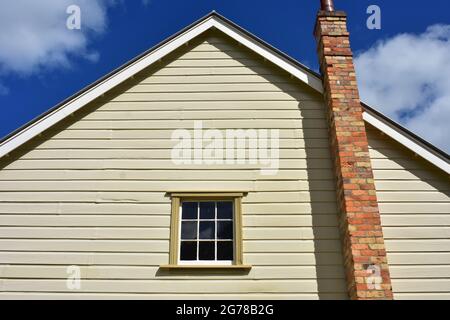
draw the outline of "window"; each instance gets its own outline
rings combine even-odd
[[[233,200],[228,200],[216,201],[208,200],[196,201],[189,200],[181,202],[180,209],[181,220],[180,229],[180,240],[179,263],[188,263],[188,264],[205,262],[210,263],[215,263],[232,264],[234,259],[234,252],[233,243],[234,239],[233,224]]]
[[[181,266],[228,267],[243,267],[242,262],[241,217],[241,199],[244,193],[171,193],[172,205],[170,259],[169,266]]]

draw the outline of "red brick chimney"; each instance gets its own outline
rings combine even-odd
[[[327,106],[332,155],[334,163],[337,187],[337,196],[340,209],[339,221],[342,238],[345,268],[350,299],[392,299],[393,297],[384,241],[369,152],[366,130],[362,115],[363,110],[361,106],[347,27],[346,13],[334,10],[333,0],[321,0],[321,9],[318,13],[315,29],[315,35],[318,45],[318,54],[323,77],[324,95]]]

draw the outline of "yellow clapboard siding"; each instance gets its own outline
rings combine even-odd
[[[128,111],[100,111],[86,116],[83,120],[162,120],[181,119],[186,120],[190,119],[194,120],[237,119],[235,120],[250,119],[298,119],[299,122],[302,119],[324,119],[326,114],[321,110],[314,110],[308,109],[303,111],[295,110],[234,110],[233,112],[220,110],[215,111],[189,110],[155,111],[136,111],[132,112]]]
[[[125,295],[122,293],[77,293],[68,292],[62,293],[30,292],[10,292],[4,293],[0,292],[0,297],[5,300],[15,300],[19,299],[34,300],[50,299],[65,300],[97,300],[101,299],[116,300],[155,300],[168,299],[191,300],[266,300],[268,299],[281,300],[346,300],[349,296],[345,293],[307,293],[279,293],[275,294],[271,293],[265,293],[253,294],[245,293],[213,294],[209,293],[205,294],[200,293],[186,294],[182,294],[172,293],[168,294],[160,293],[148,294],[130,293]]]
[[[223,100],[232,101],[293,101],[310,100],[314,99],[312,96],[306,93],[290,92],[286,92],[281,92],[207,92],[209,93],[201,92],[180,93],[176,92],[166,93],[124,93],[111,99],[111,101],[123,102],[124,101],[221,101]]]
[[[406,192],[398,191],[386,192],[382,192],[378,191],[377,194],[378,198],[381,203],[394,202],[405,202],[410,203],[425,202],[432,203],[437,202],[441,202],[448,203],[450,199],[448,195],[443,192],[436,191],[422,192],[418,191],[410,192],[412,191]]]
[[[246,228],[244,231],[244,239],[253,240],[267,240],[265,239],[274,240],[299,240],[322,239],[339,239],[339,230],[335,227],[315,227],[314,229],[306,227],[305,228],[297,227],[278,227],[280,228],[272,227],[267,227],[263,228],[261,227],[259,228]]]
[[[435,292],[431,291],[433,292],[428,292],[406,293],[402,293],[400,292],[396,294],[396,299],[399,300],[450,300],[450,293],[446,292]]]
[[[87,240],[81,239],[75,240],[35,239],[31,240],[27,239],[15,239],[11,240],[7,239],[0,239],[0,251],[7,252],[15,251],[32,252],[102,252],[145,252],[166,253],[169,249],[169,241],[155,240]]]
[[[131,253],[144,252],[150,253],[154,252],[159,253],[164,253],[168,251],[169,245],[169,240],[130,240],[126,239],[120,240],[104,240],[74,239],[70,240],[52,239],[0,239],[0,251],[9,252],[13,251],[32,252],[127,252]],[[314,253],[333,252],[341,252],[341,248],[338,242],[331,240],[283,240],[280,244],[280,240],[255,241],[247,239],[244,243],[244,251],[248,253],[262,253],[266,252],[277,253],[316,252]]]
[[[275,74],[280,76],[280,73],[264,65],[248,67],[243,65],[242,66],[232,67],[207,67],[203,68],[195,67],[185,67],[163,68],[155,71],[152,75],[161,76],[174,76],[197,75],[216,75],[220,76],[227,75],[262,75],[262,76]]]
[[[47,203],[39,202],[32,206],[28,203],[5,203],[0,208],[0,213],[7,214],[67,214],[80,214],[88,214],[93,215],[97,214],[120,215],[160,215],[169,214],[170,210],[170,204],[166,199],[166,202],[161,204],[124,202],[124,203],[113,202],[103,203],[87,203],[83,202],[75,203],[63,203],[55,202]],[[274,204],[270,203],[264,204],[248,204],[244,202],[243,209],[247,215],[281,215],[285,214],[310,215],[313,213],[316,215],[335,215],[337,208],[335,203],[322,202],[313,206],[308,203],[282,203]],[[314,217],[315,223],[320,217]],[[110,219],[120,219],[117,217]],[[300,217],[298,219],[305,219]]]
[[[329,181],[322,182],[290,181],[197,181],[182,182],[178,181],[122,181],[44,181],[40,182],[34,181],[3,181],[0,185],[0,191],[56,191],[54,190],[66,191],[148,191],[191,190],[192,192],[206,190],[234,191],[238,190],[249,191],[296,191],[319,190],[333,190],[334,186],[333,182]]]
[[[450,252],[438,252],[434,253],[422,252],[417,252],[419,253],[413,252],[403,253],[391,252],[388,256],[389,263],[395,265],[446,265],[450,264]]]
[[[303,213],[326,214],[333,214],[333,215],[337,212],[337,208],[336,203],[317,203],[313,205],[309,203],[279,203],[273,204],[269,203],[259,204],[261,203],[251,204],[247,204],[244,200],[243,205],[243,209],[247,215],[254,214],[276,214],[281,213],[298,214]],[[315,217],[310,217],[318,220],[320,217],[313,216]]]
[[[169,228],[105,228],[77,228],[73,227],[69,228],[57,227],[0,227],[0,238],[5,239],[9,238],[14,239],[20,238],[27,239],[148,239],[169,240]]]
[[[408,157],[404,157],[406,158],[402,159],[401,163],[387,159],[372,159],[372,163],[375,170],[418,170],[422,169],[423,171],[423,164],[419,160],[421,159],[416,159]]]
[[[144,266],[159,266],[167,263],[168,259],[168,254],[164,253],[111,253],[97,252],[93,253],[85,252],[2,252],[2,264],[17,264],[74,265],[121,265]],[[245,263],[253,265],[268,266],[278,266],[282,265],[286,266],[293,265],[305,266],[310,265],[341,265],[343,256],[339,253],[322,253],[319,255],[312,253],[246,253]]]
[[[266,101],[262,100],[258,101],[146,101],[124,102],[110,101],[105,98],[102,107],[100,111],[152,111],[189,110],[208,111],[213,112],[218,111],[229,110],[233,112],[240,110],[294,110],[303,112],[303,110],[318,110],[324,112],[322,102],[315,100],[287,101]],[[183,79],[186,77],[171,77],[171,79]],[[200,77],[199,75],[194,78]]]
[[[197,276],[189,275],[181,273],[176,274],[172,273],[165,274],[158,271],[159,267],[125,266],[80,266],[80,271],[82,279],[132,279],[155,280],[158,272],[158,279],[183,280],[188,280],[194,278],[202,279],[201,275]],[[294,279],[315,279],[317,270],[314,266],[256,266],[250,271],[249,275],[241,274],[230,274],[226,275],[222,272],[210,271],[209,279],[217,279],[215,280],[228,279],[237,280],[249,278],[254,279],[282,279],[288,276]],[[67,279],[67,267],[54,265],[38,266],[16,265],[12,266],[0,265],[0,273],[6,278],[13,279],[28,278]],[[342,267],[331,265],[329,266],[319,266],[320,272],[324,274],[324,278],[333,279],[342,279],[344,276]]]
[[[154,139],[144,140],[122,139],[109,140],[95,139],[88,140],[78,139],[56,139],[52,140],[46,140],[36,141],[34,145],[28,145],[21,150],[59,150],[100,149],[122,149],[126,150],[133,149],[144,149],[148,150],[159,149],[172,149],[175,144],[171,139]],[[317,149],[328,149],[328,139],[310,139],[307,145],[304,140],[291,138],[289,139],[280,139],[279,142],[280,149],[307,149],[307,154],[310,150]]]
[[[171,160],[172,154],[172,149],[153,149],[149,150],[135,149],[130,150],[122,149],[107,150],[103,149],[90,149],[88,150],[32,150],[23,155],[22,159],[26,160],[31,159],[164,159]],[[329,151],[326,149],[312,149],[307,151],[303,149],[283,149],[279,151],[279,155],[284,159],[329,159]],[[245,150],[245,156],[247,160],[251,152],[250,150]],[[202,159],[216,159],[213,157],[209,157],[205,155]],[[253,149],[256,155],[257,155],[259,149]],[[237,155],[238,149],[232,149]],[[178,142],[174,142],[173,145],[177,145]],[[255,142],[254,146],[257,146],[257,142]]]
[[[401,278],[404,279],[413,278],[411,279],[421,278],[419,279],[428,278],[448,278],[448,274],[450,273],[450,265],[431,265],[421,264],[423,265],[401,266],[391,266],[390,270],[391,276],[395,279]]]
[[[433,213],[437,214],[441,213],[444,214],[450,212],[450,203],[434,203],[430,211],[430,204],[426,203],[410,203],[412,204],[404,203],[394,203],[380,203],[379,207],[383,212],[387,214],[392,213],[427,213],[427,217],[430,217],[431,221],[434,218]],[[450,219],[450,214],[441,218],[441,225],[446,225],[447,224],[445,219]],[[406,220],[409,217],[405,217]]]
[[[102,160],[80,159],[66,159],[40,160],[36,159],[24,160],[23,159],[6,165],[2,170],[7,170],[11,169],[18,170],[24,170],[33,169],[38,170],[53,169],[84,169],[88,170],[99,169],[123,169],[127,170],[140,169],[149,169],[147,168],[157,169],[187,170],[188,169],[199,170],[204,168],[213,170],[230,169],[259,169],[269,167],[259,164],[233,164],[235,165],[223,164],[208,165],[200,164],[184,164],[180,165],[174,163],[170,160],[159,160],[149,159],[145,160],[135,159],[106,159]],[[279,164],[279,169],[332,169],[331,159],[315,159],[310,161],[307,159],[280,159]],[[391,186],[389,184],[385,184],[387,189]],[[241,188],[235,185],[234,189]],[[416,187],[413,184],[411,188]],[[263,160],[268,162],[265,158]]]
[[[384,214],[382,218],[383,220],[383,225],[388,226],[443,226],[450,226],[450,215],[442,214],[429,214],[425,215],[421,214]],[[420,212],[420,207],[413,211],[416,212]]]
[[[247,51],[241,50],[235,50],[231,53],[227,53],[224,51],[219,50],[207,51],[199,51],[194,49],[186,52],[179,57],[178,60],[190,60],[195,59],[203,61],[209,59],[227,59],[246,58],[253,57]]]
[[[168,254],[164,253],[98,253],[80,252],[82,253],[72,252],[68,253],[62,252],[53,252],[49,253],[43,252],[2,252],[2,263],[11,264],[38,264],[61,265],[89,265],[93,264],[104,265],[130,265],[157,266],[166,263],[168,259]]]
[[[40,214],[110,214],[121,215],[129,213],[136,215],[141,214],[154,215],[169,214],[170,210],[170,203],[168,202],[162,204],[151,204],[129,203],[60,203],[36,203],[33,207],[26,203],[7,203],[1,206],[0,212],[6,214],[21,213]],[[119,219],[113,217],[110,219]]]
[[[318,284],[313,280],[272,280],[262,280],[257,282],[249,280],[241,280],[242,286],[237,286],[232,281],[222,280],[198,280],[194,281],[186,280],[182,281],[156,280],[145,281],[141,280],[85,280],[79,292],[113,292],[134,293],[138,292],[147,293],[153,293],[164,292],[177,294],[190,292],[197,293],[251,292],[252,293],[284,293],[282,292],[297,293],[301,292],[308,293],[313,293],[318,292]],[[72,292],[67,288],[65,280],[3,280],[3,287],[5,291],[28,291],[35,287],[40,287],[42,291],[51,292]],[[322,280],[322,290],[330,292],[342,291],[344,287],[342,280]]]
[[[123,215],[114,215],[116,216],[103,215],[97,216],[93,214],[87,215],[41,215],[37,214],[29,215],[12,215],[2,214],[2,218],[0,222],[0,226],[47,226],[51,227],[56,226],[73,227],[71,226],[80,227],[169,227],[170,223],[170,215],[141,215],[137,216]]]
[[[33,202],[36,203],[52,203],[56,202],[61,203],[67,202],[100,203],[169,203],[169,199],[161,192],[95,192],[69,192],[59,191],[39,192],[35,191],[21,192],[11,192],[5,191],[0,193],[0,201],[6,202],[27,203]],[[320,197],[316,199],[314,194],[308,191],[293,191],[291,192],[251,192],[243,199],[244,204],[257,203],[309,203],[313,200],[318,203],[325,202],[336,203],[335,191],[326,191],[320,192]]]
[[[450,276],[449,260],[450,250],[450,198],[449,194],[450,186],[448,175],[427,163],[387,137],[372,128],[368,133],[369,143],[371,148],[370,153],[373,160],[375,182],[378,192],[379,205],[388,258],[391,273],[394,295],[395,299],[429,299],[446,297],[450,292],[450,286],[445,282]]]
[[[408,239],[397,239],[393,240],[386,240],[386,244],[391,252],[447,252],[450,245],[450,239],[416,239],[412,240]]]
[[[385,238],[390,239],[426,239],[446,239],[450,238],[450,227],[444,226],[438,226],[432,227],[424,226],[408,227],[410,226],[400,227],[392,227],[387,226],[383,227]]]
[[[300,216],[301,215],[285,216],[278,214],[269,216],[251,215],[251,216],[247,214],[243,219],[243,225],[249,227],[301,227],[306,226],[310,227],[314,226],[327,226],[334,227],[338,225],[337,217],[334,215],[315,215],[314,218],[308,215]]]
[[[450,279],[398,279],[393,282],[393,286],[397,292],[402,292],[400,293],[409,292],[428,292],[432,291],[433,292],[450,292]]]
[[[199,68],[211,67],[215,68],[222,67],[242,67],[243,65],[247,67],[258,67],[262,65],[263,60],[257,61],[254,59],[249,59],[246,57],[240,58],[239,60],[226,58],[228,59],[219,58],[217,59],[204,59],[200,60],[196,59],[189,59],[183,56],[182,58],[174,60],[168,63],[163,67],[167,68],[190,67],[201,67]]]
[[[374,170],[374,175],[375,179],[380,180],[427,180],[432,181],[441,179],[438,171],[435,175],[432,171],[430,175],[430,170]]]
[[[121,139],[119,140],[128,139],[166,139],[170,140],[174,129],[155,129],[149,128],[144,130],[130,130],[108,129],[101,129],[87,130],[83,129],[77,130],[72,130],[68,129],[60,132],[55,132],[55,135],[52,135],[52,139]],[[273,127],[269,127],[268,129],[279,129],[279,135],[280,139],[295,139],[293,138],[301,139],[307,137],[311,139],[317,139],[315,138],[323,139],[327,137],[327,130],[325,129],[310,128],[296,129],[285,129]],[[192,126],[191,128],[186,128],[193,130]]]
[[[284,170],[279,170],[276,175],[261,176],[260,169],[246,170],[209,170],[206,176],[204,170],[191,170],[187,171],[173,170],[91,170],[87,171],[58,169],[52,170],[41,170],[37,171],[26,169],[28,170],[5,170],[0,172],[0,180],[14,180],[41,181],[50,180],[52,181],[65,180],[164,180],[168,181],[173,180],[183,181],[190,180],[200,180],[204,181],[213,180],[291,180],[326,180],[333,177],[331,170],[322,169],[318,170],[292,170],[288,169]],[[1,200],[2,194],[0,195]]]
[[[201,84],[190,83],[186,84],[156,84],[140,83],[128,89],[126,93],[184,93],[227,92],[237,93],[240,92],[253,92],[257,93],[262,92],[285,92],[289,94],[291,93],[296,95],[298,90],[297,86],[287,83],[282,83],[274,84],[266,82],[264,83],[223,83]]]
[[[335,187],[323,98],[306,86],[225,37],[206,35],[125,82],[64,122],[52,128],[11,155],[14,160],[0,163],[0,268],[3,281],[0,297],[58,298],[130,298],[265,298],[306,299],[347,298],[337,217]],[[249,272],[224,274],[220,270],[199,275],[160,272],[159,266],[169,262],[170,200],[166,193],[171,190],[198,191],[213,190],[248,191],[243,200],[243,241],[244,263],[253,265]],[[261,176],[261,164],[177,165],[169,159],[174,144],[170,137],[176,128],[193,130],[194,120],[202,120],[205,128],[240,129],[280,129],[280,171],[272,176]],[[83,278],[82,293],[66,289],[67,265],[80,265]]]
[[[73,202],[92,203],[169,203],[168,199],[163,193],[157,192],[67,192],[61,191],[39,192],[35,191],[23,192],[0,192],[0,201],[6,202],[25,203],[54,203]]]
[[[376,180],[375,183],[377,190],[386,191],[434,191],[438,190],[447,192],[450,191],[450,183],[443,181],[433,182],[429,182],[420,180],[416,181],[392,181]]]
[[[251,122],[243,120],[223,119],[221,120],[205,120],[201,122],[203,130],[214,129],[226,130],[235,129],[265,129],[269,128],[280,129],[295,129],[304,128],[326,129],[326,122],[322,119],[310,119],[303,121],[288,119],[280,119],[276,121],[276,126],[274,126],[274,120],[265,119]],[[70,129],[74,130],[81,129],[85,130],[100,129],[112,129],[121,130],[125,129],[134,130],[144,130],[148,128],[157,129],[173,128],[173,130],[178,129],[184,129],[190,131],[193,136],[195,121],[183,120],[168,120],[164,121],[156,120],[127,120],[129,121],[115,120],[106,121],[94,120],[90,121],[86,120],[77,122],[71,125]],[[272,137],[271,132],[267,131],[268,137]]]
[[[257,84],[255,83],[265,84],[269,81],[275,85],[291,82],[285,77],[277,75],[266,75],[263,77],[254,73],[254,75],[224,75],[220,76],[202,75],[187,75],[180,77],[151,75],[153,76],[144,78],[139,84],[209,84],[213,83],[226,84],[232,84],[236,83],[243,84]],[[211,52],[198,52],[197,55],[209,54]]]

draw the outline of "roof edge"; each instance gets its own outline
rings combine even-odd
[[[207,30],[214,27],[218,29],[299,79],[317,91],[323,93],[322,76],[293,58],[267,43],[215,11],[213,11],[206,15],[132,59],[120,66],[37,117],[12,132],[0,140],[0,159],[15,149],[60,121],[140,71],[154,63]],[[366,104],[362,102],[364,120],[388,135],[406,147],[446,172],[450,174],[450,158],[448,154],[403,127]]]
[[[447,153],[421,138],[391,119],[364,103],[361,104],[364,110],[363,115],[364,120],[405,147],[412,151],[445,172],[450,174],[450,157]]]

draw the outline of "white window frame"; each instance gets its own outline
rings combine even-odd
[[[191,199],[187,200],[181,200],[179,206],[179,213],[178,234],[180,235],[178,241],[178,255],[177,259],[179,265],[233,265],[235,259],[235,255],[236,239],[234,230],[235,228],[235,218],[236,220],[234,201],[229,199]],[[197,260],[181,260],[181,243],[183,240],[181,236],[182,221],[197,221],[197,239],[191,239],[197,242]],[[227,239],[223,241],[232,241],[233,245],[233,260],[217,260],[217,244],[218,240],[217,235],[217,221],[231,221],[233,226],[233,239]],[[200,240],[200,221],[215,221],[215,236],[214,240],[215,246],[215,260],[199,260],[200,247],[199,244],[202,241],[210,241],[214,239],[208,239]],[[215,208],[214,219],[200,219],[200,205],[197,206],[197,220],[182,220],[182,206],[183,202],[195,202],[199,204],[202,202],[214,202]],[[217,219],[217,202],[232,202],[232,219]]]

